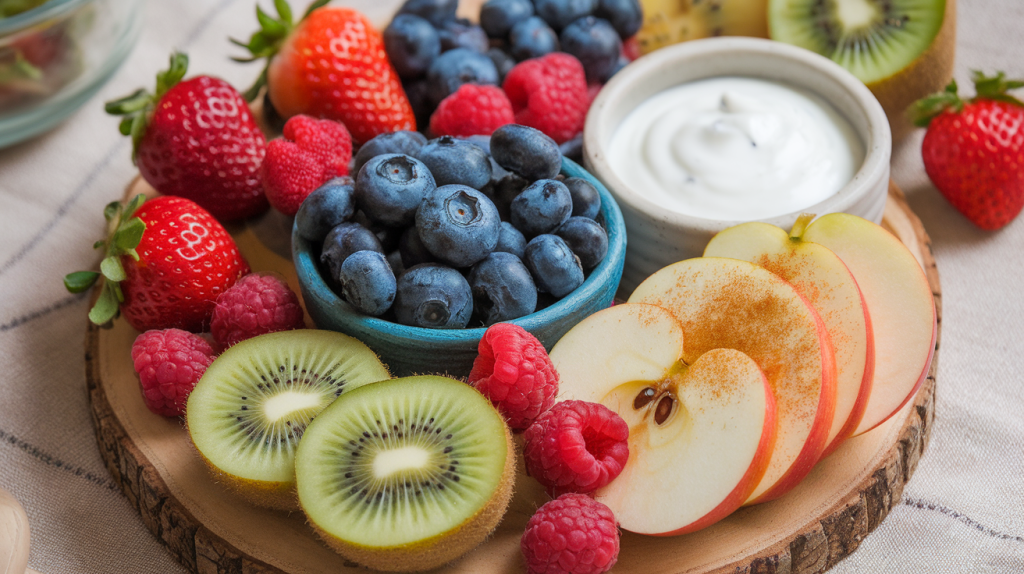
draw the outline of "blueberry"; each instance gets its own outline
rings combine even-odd
[[[601,199],[597,190],[590,182],[582,178],[572,177],[564,180],[563,182],[569,190],[572,200],[572,216],[580,216],[592,219],[596,219],[601,207]]]
[[[337,279],[341,286],[342,296],[359,312],[373,316],[379,316],[390,308],[396,296],[396,279],[392,269],[383,254],[375,251],[364,250],[356,252],[346,258],[340,269]]]
[[[531,182],[514,173],[506,172],[506,175],[492,184],[489,190],[490,196],[498,209],[503,221],[510,221],[510,209],[511,203]]]
[[[556,235],[544,234],[536,237],[527,244],[524,261],[540,291],[549,293],[556,297],[562,297],[573,291],[584,282],[584,273],[579,259],[562,239]]]
[[[345,183],[341,178],[333,178],[322,185],[307,196],[300,206],[295,218],[296,225],[299,235],[310,241],[319,242],[323,241],[332,228],[350,219],[354,212],[355,207],[353,186]]]
[[[609,74],[609,79],[616,74],[623,68],[631,63],[631,60],[624,55],[620,54],[616,61],[616,62]]]
[[[595,11],[594,15],[608,21],[623,40],[630,38],[638,32],[642,24],[643,18],[643,11],[639,0],[598,0],[598,5]]]
[[[480,24],[490,38],[503,39],[507,37],[512,27],[517,23],[534,15],[533,3],[529,0],[487,0],[480,9]]]
[[[435,59],[428,71],[427,77],[430,85],[430,95],[435,105],[466,83],[493,85],[498,84],[498,73],[496,67],[489,57],[481,53],[465,48],[456,48],[443,53]]]
[[[412,14],[398,14],[384,30],[383,39],[387,55],[399,76],[406,79],[416,78],[425,75],[431,64],[441,54],[441,39],[437,29],[427,20]]]
[[[560,43],[563,51],[576,57],[582,63],[588,83],[603,83],[611,76],[622,50],[622,42],[614,28],[605,20],[591,16],[587,16],[574,21],[563,29],[560,35]]]
[[[502,252],[494,252],[475,265],[469,273],[468,281],[472,291],[475,311],[485,325],[489,326],[495,323],[520,318],[535,311],[537,300],[537,289],[529,271],[518,257],[510,253]]]
[[[571,23],[578,19],[592,14],[598,6],[598,0],[534,0],[535,8],[537,15],[544,19],[554,30],[560,31]]]
[[[385,225],[394,227],[412,225],[416,211],[424,196],[437,186],[428,167],[418,160],[403,154],[384,154],[372,158],[363,165],[357,177],[355,187],[356,197],[362,211],[373,220]]]
[[[399,14],[413,14],[418,16],[427,20],[437,28],[447,21],[454,20],[458,4],[458,0],[406,0],[398,11]]]
[[[382,248],[382,252],[387,253],[397,248],[402,229],[385,225],[369,218],[362,210],[357,210],[350,221],[357,223],[368,229],[378,240]]]
[[[562,156],[578,163],[582,163],[583,147],[583,134],[582,131],[571,139],[559,144],[559,148]]]
[[[416,225],[420,238],[432,255],[455,267],[468,267],[487,256],[496,246],[500,229],[500,218],[496,207],[485,195],[474,189],[461,185],[449,185],[439,187],[427,195],[416,214]]]
[[[475,25],[463,19],[446,22],[438,29],[441,51],[445,52],[457,48],[466,48],[481,53],[486,52],[489,46],[489,40],[486,33],[479,25]]]
[[[464,276],[454,269],[434,263],[426,263],[411,267],[398,279],[395,301],[393,307],[397,321],[405,325],[429,328],[463,328],[467,325],[472,314],[472,295],[470,287]]]
[[[563,239],[572,251],[579,259],[584,270],[590,270],[597,266],[604,258],[608,250],[608,238],[607,233],[602,226],[592,219],[585,217],[576,216],[570,218],[556,230],[555,234]]]
[[[459,138],[474,145],[482,150],[489,156],[490,154],[490,135],[471,135],[465,137]]]
[[[491,136],[491,154],[497,163],[507,170],[515,173],[530,181],[555,178],[561,170],[562,157],[559,147],[552,138],[533,128],[516,124],[509,124],[496,129]]]
[[[505,50],[501,48],[491,48],[487,50],[486,54],[493,62],[499,74],[499,82],[503,82],[506,76],[517,63],[515,59]]]
[[[388,263],[395,277],[399,276],[405,271],[406,267],[402,260],[401,254],[399,250],[395,250],[388,253],[386,257]]]
[[[403,154],[415,157],[420,148],[428,142],[425,136],[419,132],[403,130],[404,131],[386,132],[381,134],[368,141],[360,147],[353,160],[353,173],[357,174],[366,162],[373,157],[385,154]]]
[[[422,78],[414,80],[408,81],[403,81],[403,89],[408,99],[416,120],[417,126],[425,126],[429,125],[429,119],[436,106],[434,101],[430,82],[425,78]],[[388,150],[391,151],[400,151],[398,150]]]
[[[570,217],[572,209],[572,200],[568,188],[561,182],[556,180],[542,179],[530,184],[517,196],[513,200],[510,207],[510,222],[527,237],[531,238],[544,233],[552,233]]]
[[[429,168],[438,186],[456,184],[468,186],[478,190],[487,185],[491,178],[491,164],[488,155],[479,147],[470,142],[449,136],[444,136],[429,141],[415,156]]]
[[[403,265],[407,268],[423,263],[434,262],[435,258],[423,243],[415,225],[406,228],[399,241],[399,251]]]
[[[344,260],[354,252],[366,250],[375,251],[380,253],[384,252],[380,242],[373,232],[362,225],[352,222],[347,222],[334,227],[325,238],[320,257],[320,263],[327,267],[330,277],[334,282],[338,282],[338,276]]]
[[[558,34],[543,20],[535,15],[515,24],[509,32],[509,43],[512,56],[518,61],[540,57],[559,50]]]
[[[498,241],[494,252],[504,252],[512,254],[521,259],[525,256],[526,239],[523,234],[510,223],[506,221],[502,221]]]

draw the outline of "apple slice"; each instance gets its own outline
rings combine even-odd
[[[602,403],[620,415],[629,425],[629,459],[621,474],[594,496],[612,509],[622,528],[642,534],[671,535],[695,531],[720,520],[738,508],[756,487],[768,464],[776,429],[774,401],[765,377],[752,359],[732,349],[712,349],[688,364],[682,361],[684,338],[681,323],[667,310],[648,304],[623,304],[597,312],[572,328],[554,347],[549,355],[560,376],[560,400],[576,399]]]
[[[821,217],[811,223],[803,234],[803,239],[822,245],[835,253],[846,265],[856,279],[871,317],[871,327],[875,350],[874,374],[871,392],[862,419],[852,435],[861,434],[876,427],[900,410],[915,394],[927,375],[935,347],[937,328],[934,301],[927,279],[919,263],[902,242],[879,225],[856,216],[840,213],[832,213]]]
[[[790,234],[777,226],[759,222],[745,223],[731,227],[717,234],[706,247],[704,256],[730,257],[754,263],[782,277],[810,302],[825,324],[834,349],[836,365],[836,400],[835,413],[823,457],[828,455],[853,433],[861,421],[870,393],[874,369],[874,347],[869,315],[856,281],[840,258],[824,246],[803,240],[802,235],[814,215],[800,215]]]
[[[811,305],[788,283],[778,276],[749,262],[717,257],[702,257],[679,262],[658,271],[638,286],[629,299],[629,303],[644,302],[660,306],[672,312],[681,323],[688,342],[682,358],[688,365],[711,349],[723,348],[739,350],[752,358],[765,374],[776,401],[778,425],[776,440],[767,472],[746,503],[753,504],[778,498],[796,486],[811,470],[822,454],[832,423],[836,397],[834,352],[825,326]]]

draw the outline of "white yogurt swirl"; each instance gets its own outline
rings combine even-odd
[[[739,77],[720,77],[683,84],[660,93],[642,103],[623,120],[609,147],[608,158],[613,170],[623,181],[666,209],[696,217],[742,221],[768,218],[804,209],[828,198],[849,182],[864,159],[864,146],[847,120],[819,96],[800,89],[767,80]]]

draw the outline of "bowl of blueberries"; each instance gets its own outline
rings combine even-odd
[[[292,235],[293,257],[306,309],[318,328],[340,331],[361,340],[376,352],[396,376],[418,373],[444,373],[461,378],[468,375],[486,327],[497,322],[514,322],[536,336],[548,349],[577,322],[612,303],[623,271],[626,237],[620,208],[602,184],[576,163],[564,158],[553,140],[536,129],[510,123],[488,136],[426,138],[417,132],[386,133],[366,143],[354,157],[354,178],[338,178],[323,185],[305,200],[295,218]]]

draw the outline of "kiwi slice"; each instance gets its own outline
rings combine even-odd
[[[261,335],[234,345],[213,361],[189,396],[186,412],[187,424],[191,439],[204,460],[222,481],[256,504],[273,508],[297,509],[294,487],[294,455],[299,441],[311,420],[346,391],[390,377],[388,371],[368,347],[356,339],[336,332],[303,329]]]
[[[389,571],[428,570],[456,559],[482,542],[502,518],[512,493],[515,458],[511,437],[503,418],[477,390],[457,380],[436,376],[419,376],[388,380],[355,390],[332,404],[308,427],[295,458],[299,503],[319,535],[342,555],[371,568]]]
[[[946,0],[771,0],[769,4],[769,26],[772,39],[800,46],[828,57],[841,65],[865,83],[869,84],[891,76],[908,66],[932,44],[943,22]]]

